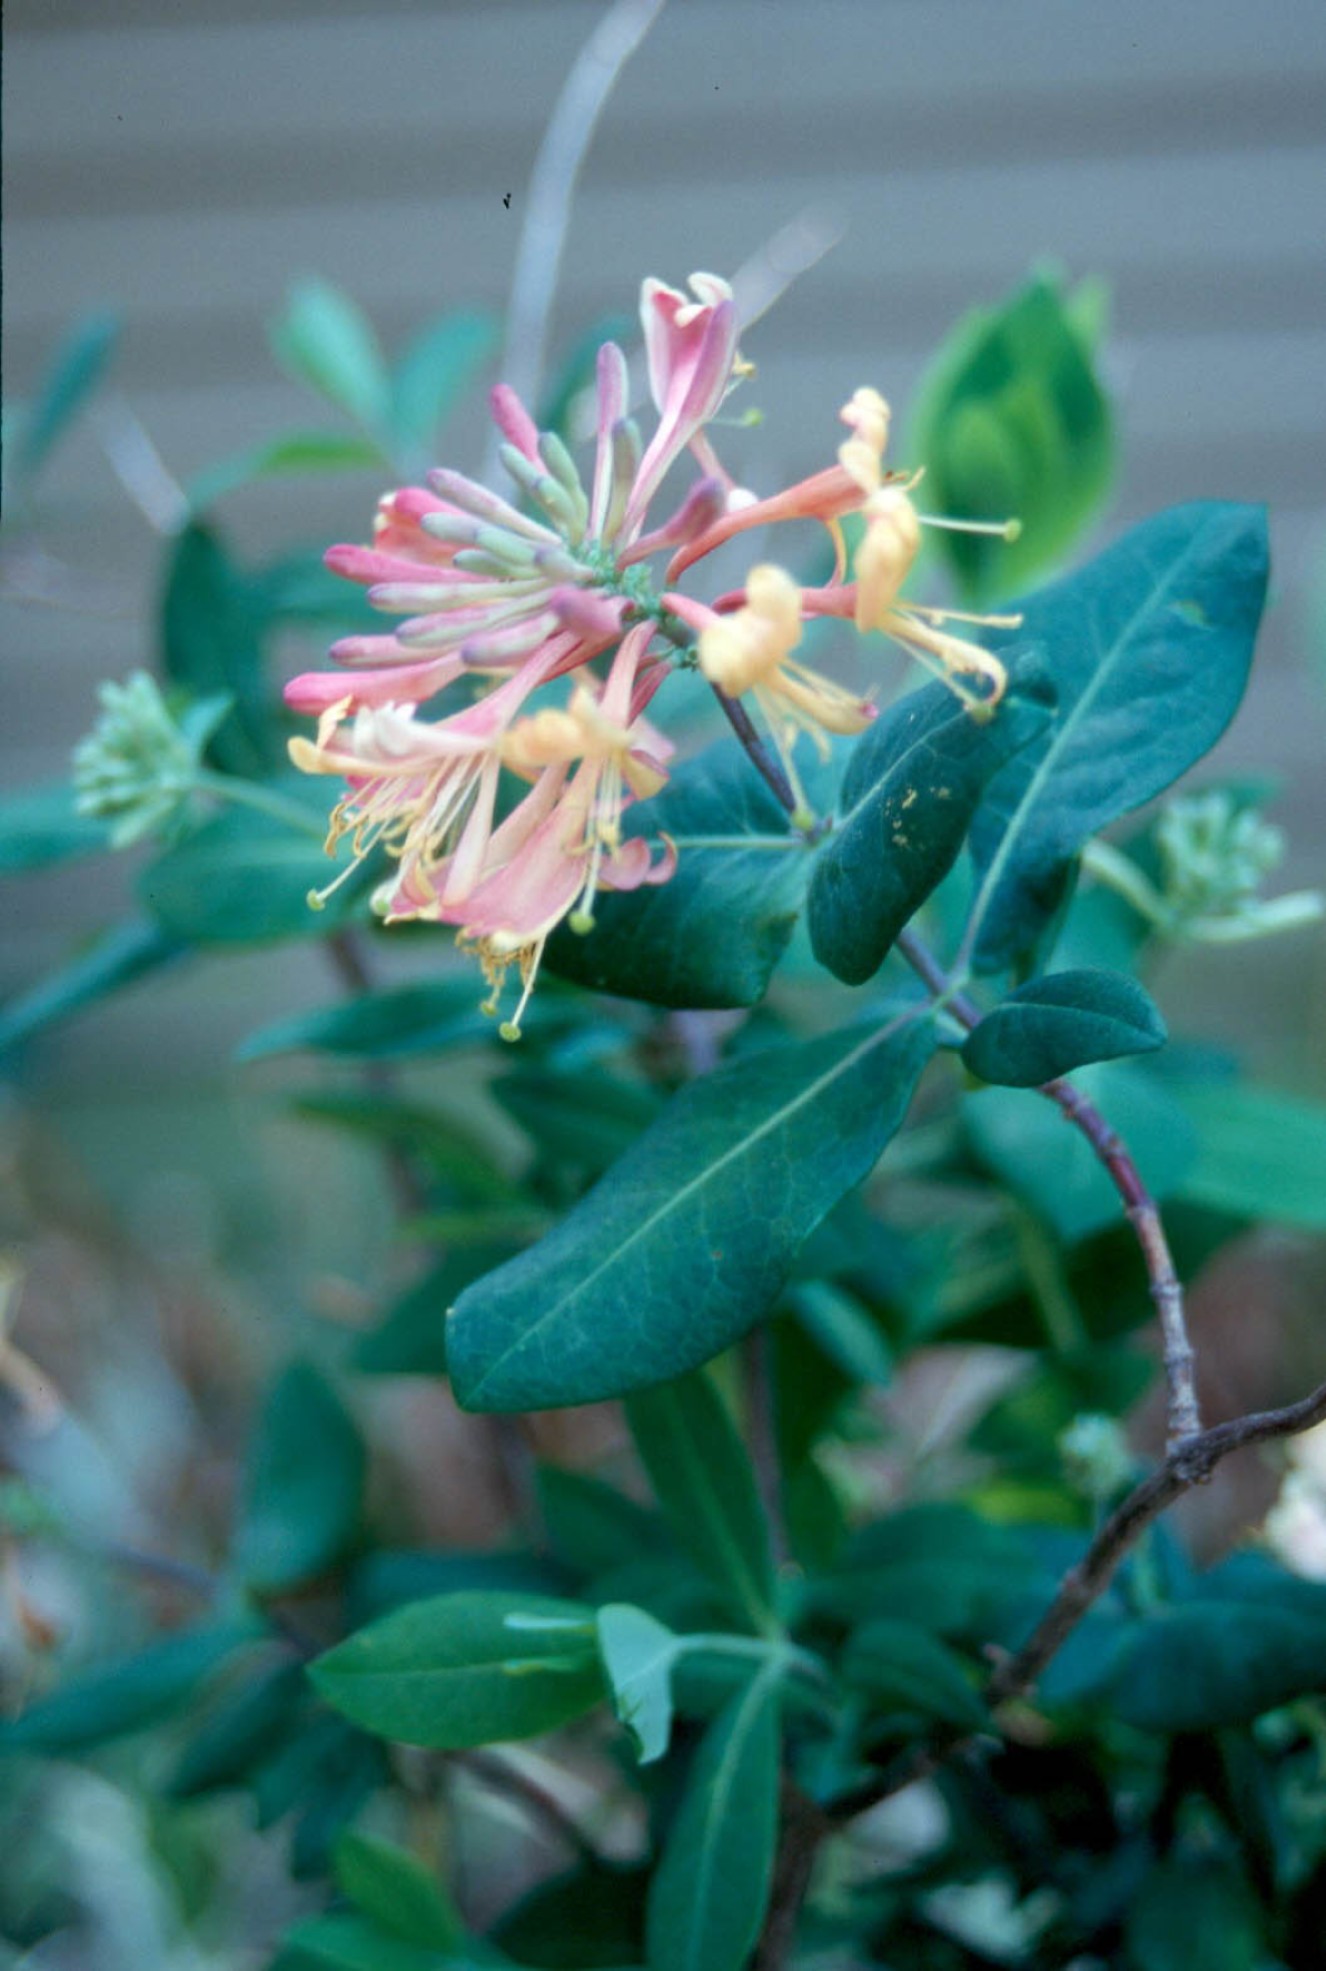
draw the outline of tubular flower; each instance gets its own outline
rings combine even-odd
[[[786,773],[802,809],[808,808],[792,761],[796,733],[807,732],[824,759],[829,754],[825,734],[853,735],[862,731],[875,715],[870,703],[789,658],[802,636],[803,593],[784,569],[768,563],[754,568],[747,579],[745,604],[730,615],[712,614],[699,633],[698,664],[708,681],[730,698],[751,691],[770,727]]]

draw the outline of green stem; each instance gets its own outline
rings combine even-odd
[[[296,801],[258,783],[200,768],[192,777],[192,787],[222,800],[259,812],[299,832],[312,836],[321,844],[326,836],[326,823]]]

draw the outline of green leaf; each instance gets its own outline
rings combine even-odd
[[[184,949],[174,936],[155,925],[131,920],[107,930],[70,963],[0,1009],[0,1054],[59,1022],[182,957]]]
[[[894,1618],[877,1618],[852,1633],[842,1661],[842,1675],[849,1685],[864,1692],[882,1713],[912,1713],[964,1731],[978,1732],[988,1727],[988,1713],[959,1657],[917,1623]]]
[[[367,468],[382,468],[385,459],[379,446],[363,438],[339,433],[292,432],[216,462],[193,480],[187,491],[195,515],[238,487],[267,478]]]
[[[437,1951],[394,1937],[357,1914],[334,1914],[306,1919],[287,1932],[278,1963],[271,1971],[346,1971],[439,1971],[452,1960]]]
[[[991,1086],[963,1098],[963,1128],[980,1161],[1069,1245],[1118,1222],[1122,1208],[1117,1191],[1086,1139],[1051,1102]],[[1082,1070],[1075,1083],[1095,1104],[1108,1122],[1126,1141],[1152,1196],[1161,1201],[1183,1185],[1196,1153],[1196,1135],[1184,1111],[1165,1084],[1137,1069],[1107,1062]]]
[[[389,412],[390,390],[388,375],[374,331],[360,308],[350,297],[323,279],[307,278],[292,285],[284,315],[271,326],[270,339],[275,357],[290,373],[374,432],[383,428]]]
[[[637,318],[615,311],[603,315],[578,336],[558,368],[539,407],[538,420],[540,430],[553,430],[571,447],[584,435],[571,429],[571,413],[577,398],[594,388],[599,348],[609,340],[625,347],[639,332]]]
[[[594,1707],[605,1695],[591,1609],[553,1598],[496,1592],[461,1592],[410,1604],[347,1639],[315,1662],[310,1673],[317,1688],[332,1706],[368,1730],[407,1743],[442,1749],[456,1749],[533,1736],[558,1727]]]
[[[977,813],[971,837],[979,884],[968,933],[979,969],[1000,970],[1026,957],[1064,898],[1073,858],[1089,836],[1161,792],[1215,744],[1237,709],[1245,686],[1268,576],[1264,510],[1218,502],[1196,502],[1167,510],[1136,527],[1090,564],[1026,600],[1021,628],[992,634],[992,650],[1040,648],[1058,693],[1059,715],[1047,739],[1025,749],[996,774]]]
[[[248,1586],[258,1593],[279,1593],[323,1573],[342,1557],[358,1529],[367,1456],[358,1428],[327,1381],[309,1362],[295,1361],[284,1370],[267,1395],[249,1457],[236,1542],[236,1562]]]
[[[447,1347],[453,1389],[464,1408],[492,1410],[528,1409],[596,1400],[671,1379],[719,1353],[768,1312],[802,1242],[844,1193],[865,1177],[899,1126],[935,1042],[928,1019],[906,1015],[885,1026],[853,1029],[745,1058],[687,1087],[591,1193],[540,1243],[461,1295],[449,1318]]]
[[[540,1516],[553,1555],[576,1573],[591,1579],[633,1562],[650,1553],[667,1553],[670,1546],[662,1519],[610,1485],[583,1472],[542,1464],[536,1468],[535,1484]]]
[[[894,1618],[904,1610],[909,1621],[938,1635],[970,1636],[985,1643],[1006,1612],[1042,1586],[1052,1592],[1056,1578],[1038,1563],[1025,1540],[1008,1528],[992,1525],[961,1505],[945,1502],[927,1502],[899,1509],[859,1531],[838,1563],[802,1588],[807,1609],[852,1624],[874,1616]]]
[[[481,1010],[482,988],[473,971],[363,995],[350,1001],[302,1011],[251,1034],[237,1049],[236,1058],[245,1062],[297,1051],[309,1051],[366,1060],[391,1059],[482,1044],[494,1037],[494,1020]],[[523,1026],[528,1035],[550,1019],[554,1009],[565,1019],[565,1008],[534,998]]]
[[[1029,665],[993,717],[982,722],[961,708],[945,685],[936,683],[897,702],[862,737],[852,751],[842,789],[841,818],[816,855],[808,898],[808,927],[816,958],[847,984],[861,984],[874,975],[903,927],[953,866],[964,843],[971,818],[992,775],[1049,725],[1053,699],[1043,674]]]
[[[121,334],[119,317],[107,312],[94,312],[74,323],[60,344],[39,385],[34,402],[24,412],[14,450],[15,478],[29,482],[39,473],[59,439],[102,380]]]
[[[762,1926],[769,1897],[777,1835],[779,1744],[778,1701],[775,1679],[761,1672],[731,1702],[708,1729],[694,1762],[649,1895],[647,1915],[647,1958],[649,1971],[742,1971]]]
[[[486,312],[468,311],[446,314],[420,332],[403,355],[392,380],[389,418],[393,441],[407,463],[422,469],[433,461],[436,435],[470,386],[477,371],[496,346],[499,332],[498,318]]]
[[[987,1082],[1031,1089],[1087,1064],[1155,1050],[1164,1045],[1169,1035],[1160,1013],[1141,984],[1122,972],[1081,969],[1043,975],[1010,993],[969,1035],[961,1050],[963,1060],[970,1071]]]
[[[140,899],[167,932],[185,943],[210,946],[262,943],[296,937],[323,937],[363,910],[365,895],[380,872],[370,857],[317,910],[309,905],[310,893],[327,887],[347,865],[347,857],[327,857],[312,833],[246,808],[235,808],[219,814],[152,862],[136,883]],[[310,823],[316,828],[319,810],[294,784],[282,790],[308,808]]]
[[[349,1623],[355,1628],[409,1603],[470,1590],[495,1591],[523,1597],[557,1592],[565,1585],[561,1570],[549,1562],[520,1551],[476,1552],[444,1552],[404,1549],[375,1549],[354,1566],[348,1582]]]
[[[255,1638],[254,1624],[243,1621],[208,1625],[172,1635],[121,1661],[87,1672],[36,1703],[19,1716],[0,1723],[0,1749],[20,1749],[58,1754],[83,1752],[113,1738],[153,1726],[182,1705],[221,1664]]]
[[[638,1139],[646,1126],[658,1116],[662,1103],[656,1091],[638,1083],[627,1082],[600,1069],[581,1065],[567,1069],[520,1067],[490,1083],[491,1096],[529,1136],[541,1159],[558,1168],[597,1178]]]
[[[447,1893],[432,1871],[413,1855],[385,1841],[357,1833],[345,1833],[335,1850],[335,1877],[341,1892],[361,1913],[389,1933],[420,1946],[451,1952],[464,1947],[466,1930]]]
[[[674,877],[661,885],[596,898],[594,930],[582,936],[563,926],[549,942],[546,962],[555,973],[595,989],[684,1010],[749,1006],[761,999],[791,936],[804,897],[811,861],[804,842],[738,746],[727,740],[709,748],[679,768],[661,794],[626,811],[623,834],[644,837],[661,850],[665,834],[675,843],[679,859]]]
[[[644,1960],[644,1896],[651,1873],[647,1867],[588,1861],[573,1871],[539,1884],[500,1917],[489,1938],[519,1965],[541,1967],[547,1971],[615,1971],[624,1966],[638,1966]]]
[[[1041,273],[996,308],[972,311],[942,347],[922,388],[911,449],[926,469],[926,497],[930,510],[949,517],[1001,522],[1015,516],[1022,527],[1016,540],[944,531],[937,542],[966,596],[976,601],[1011,589],[1060,559],[1103,500],[1112,474],[1112,433],[1108,402],[1093,367],[1091,342],[1079,324],[1076,302],[1058,279]]]
[[[639,1763],[644,1765],[664,1756],[669,1746],[673,1713],[671,1671],[680,1646],[676,1635],[644,1610],[628,1604],[610,1604],[599,1608],[596,1619],[599,1648],[616,1716],[634,1739]]]
[[[391,1304],[379,1325],[357,1339],[352,1356],[356,1369],[369,1374],[443,1376],[446,1372],[445,1315],[458,1293],[510,1255],[510,1245],[491,1242],[455,1249]]]
[[[883,1387],[893,1379],[893,1353],[879,1326],[852,1295],[823,1281],[811,1281],[795,1286],[789,1293],[789,1304],[796,1321],[827,1359],[851,1385]]]
[[[635,1443],[661,1507],[675,1535],[722,1594],[733,1615],[754,1630],[768,1630],[773,1617],[774,1575],[767,1525],[748,1456],[726,1410],[706,1376],[697,1374],[629,1397],[626,1414]]]
[[[233,711],[208,744],[208,761],[221,770],[254,777],[269,771],[285,758],[274,697],[269,687],[263,643],[266,614],[248,578],[233,561],[218,531],[194,520],[177,535],[169,552],[160,604],[160,634],[165,676],[197,698],[224,696],[233,701]]]
[[[1275,1961],[1270,1957],[1254,1899],[1240,1873],[1231,1868],[1228,1856],[1179,1853],[1157,1861],[1129,1905],[1126,1917],[1128,1965],[1140,1971],[1244,1971],[1273,1971]]]
[[[105,852],[110,847],[106,821],[77,811],[73,789],[66,780],[23,789],[0,801],[0,874],[8,875],[32,872],[87,855]]]
[[[235,1689],[227,1691],[188,1740],[165,1787],[169,1798],[184,1800],[242,1783],[255,1767],[267,1761],[292,1725],[307,1687],[302,1664],[283,1660],[265,1666]]]
[[[1181,1084],[1175,1091],[1181,1107],[1197,1131],[1198,1157],[1180,1185],[1182,1195],[1210,1208],[1243,1217],[1294,1226],[1310,1232],[1326,1232],[1326,1107],[1251,1084],[1224,1083],[1212,1085]]]
[[[1151,1613],[1120,1652],[1106,1698],[1112,1713],[1124,1723],[1156,1732],[1202,1731],[1244,1723],[1301,1695],[1326,1690],[1326,1592],[1322,1591],[1318,1610],[1269,1602],[1197,1598]]]

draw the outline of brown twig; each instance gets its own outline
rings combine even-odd
[[[1132,1490],[1097,1533],[1082,1560],[1065,1574],[1049,1606],[1026,1641],[995,1670],[985,1695],[993,1708],[1028,1696],[1046,1667],[1108,1585],[1121,1562],[1146,1528],[1182,1494],[1206,1479],[1224,1458],[1249,1445],[1303,1432],[1326,1419],[1326,1386],[1325,1382],[1302,1400],[1277,1410],[1252,1413],[1202,1431],[1171,1452],[1157,1470]],[[834,1822],[841,1824],[938,1769],[954,1753],[970,1742],[970,1735],[956,1732],[907,1751],[878,1777],[839,1797],[832,1805]]]
[[[714,685],[714,695],[741,745],[779,803],[791,817],[797,812],[798,804],[792,788],[782,768],[768,751],[740,700],[729,696]]]
[[[1139,1244],[1145,1264],[1150,1293],[1160,1321],[1168,1396],[1168,1453],[1178,1454],[1201,1430],[1194,1378],[1194,1356],[1187,1332],[1183,1290],[1175,1269],[1159,1212],[1125,1143],[1082,1089],[1059,1077],[1038,1090],[1081,1132],[1114,1185]],[[965,993],[953,990],[941,966],[916,933],[907,928],[898,939],[899,952],[968,1032],[982,1019],[981,1011]]]
[[[780,1797],[780,1836],[767,1913],[753,1959],[753,1971],[781,1971],[791,1955],[800,1910],[806,1895],[819,1846],[835,1824],[824,1810],[784,1775]]]

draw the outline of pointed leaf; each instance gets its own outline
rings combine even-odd
[[[964,1731],[980,1731],[988,1726],[988,1713],[963,1665],[961,1658],[918,1624],[895,1618],[879,1618],[854,1631],[844,1655],[841,1672],[849,1685],[866,1693],[881,1712],[912,1712]]]
[[[307,1691],[303,1663],[284,1660],[268,1663],[236,1689],[227,1691],[189,1739],[165,1787],[168,1798],[183,1800],[242,1783],[254,1768],[268,1761],[288,1730]]]
[[[636,1446],[660,1504],[679,1543],[688,1550],[721,1593],[735,1616],[752,1630],[768,1630],[773,1614],[774,1574],[768,1532],[749,1457],[722,1402],[705,1375],[696,1374],[628,1398],[627,1415]]]
[[[251,1034],[237,1050],[236,1059],[250,1061],[303,1050],[361,1059],[387,1059],[486,1043],[494,1034],[494,1020],[481,1010],[482,993],[469,969],[462,974],[432,979],[300,1012]],[[555,1007],[534,998],[523,1026],[526,1033],[533,1032]]]
[[[970,1034],[961,1051],[964,1062],[971,1072],[987,1082],[1022,1088],[1036,1087],[1085,1064],[1156,1050],[1169,1037],[1163,1019],[1145,989],[1135,980],[1119,972],[1082,969],[1043,975],[1010,993]]]
[[[754,1005],[762,996],[791,936],[803,900],[811,863],[805,844],[738,746],[725,740],[678,768],[662,793],[626,811],[623,834],[648,839],[660,852],[669,836],[679,854],[676,871],[668,882],[627,893],[602,893],[595,901],[595,929],[582,937],[564,926],[549,942],[546,962],[555,973],[586,986],[655,1004],[690,1010]]]
[[[161,643],[165,676],[197,698],[225,696],[233,701],[233,711],[208,743],[209,762],[222,770],[253,776],[272,770],[285,758],[274,694],[269,687],[263,639],[265,613],[248,577],[234,562],[219,531],[196,520],[181,530],[170,548],[159,607]]]
[[[125,1659],[83,1673],[15,1717],[0,1723],[0,1748],[75,1754],[118,1736],[151,1727],[188,1700],[203,1681],[237,1650],[252,1642],[257,1632],[254,1623],[240,1621],[200,1627],[170,1636]]]
[[[23,414],[14,449],[15,477],[29,481],[38,474],[61,435],[100,383],[112,357],[120,332],[120,319],[111,313],[95,312],[74,323],[61,342],[41,381],[35,401]]]
[[[848,984],[861,984],[876,973],[899,933],[954,864],[965,841],[971,818],[992,775],[1050,724],[1053,697],[1043,673],[1028,665],[992,718],[981,723],[962,708],[942,683],[908,695],[882,716],[860,739],[851,755],[842,789],[841,818],[816,855],[809,891],[808,926],[816,958]]]
[[[779,1742],[777,1682],[763,1672],[735,1697],[708,1730],[688,1776],[686,1789],[650,1891],[647,1915],[647,1958],[649,1971],[742,1971],[762,1925],[770,1892],[777,1833]]]
[[[719,1353],[768,1312],[801,1243],[844,1193],[863,1179],[899,1126],[935,1041],[929,1020],[909,1012],[885,1027],[857,1028],[741,1060],[686,1088],[592,1192],[540,1243],[461,1295],[448,1320],[448,1362],[457,1399],[471,1409],[513,1410],[591,1401],[670,1379]]]
[[[363,438],[342,433],[292,432],[217,462],[193,480],[188,490],[191,506],[196,514],[240,486],[266,478],[355,469],[382,468],[385,458],[378,446]]]
[[[341,1557],[359,1527],[367,1454],[357,1426],[326,1379],[309,1362],[295,1361],[282,1373],[268,1394],[249,1459],[244,1488],[244,1501],[236,1536],[236,1562],[248,1586],[259,1593],[279,1593],[323,1572]]]
[[[945,530],[936,542],[967,596],[979,601],[992,593],[1007,593],[1059,559],[1106,494],[1112,467],[1112,435],[1108,403],[1093,367],[1091,340],[1081,324],[1096,297],[1080,288],[1070,295],[1055,277],[1040,274],[995,308],[973,310],[942,347],[922,388],[913,450],[926,467],[926,497],[934,513],[999,523],[1015,516],[1021,525],[1016,540]]]
[[[284,1935],[280,1955],[269,1971],[440,1971],[454,1960],[436,1950],[394,1937],[360,1915],[336,1913],[302,1920]]]
[[[976,817],[971,840],[980,882],[969,932],[979,968],[1002,969],[1025,957],[1064,899],[1072,859],[1088,837],[1165,789],[1214,745],[1235,713],[1245,686],[1267,580],[1266,523],[1262,508],[1197,501],[1162,513],[1136,527],[1090,564],[1026,600],[1022,628],[990,636],[992,650],[1039,647],[1058,692],[1059,716],[1048,737],[1015,757],[995,776]]]
[[[600,1608],[596,1618],[599,1647],[616,1715],[635,1740],[639,1763],[643,1765],[662,1757],[668,1749],[673,1714],[671,1672],[680,1647],[676,1635],[644,1610],[628,1604],[610,1604]]]
[[[342,1835],[335,1852],[335,1877],[342,1894],[361,1912],[387,1932],[418,1945],[451,1952],[463,1946],[467,1934],[451,1900],[431,1870],[409,1852],[377,1838],[352,1832]]]
[[[433,449],[438,430],[456,407],[480,367],[496,345],[500,326],[493,315],[479,312],[450,312],[425,328],[408,347],[392,379],[390,418],[393,439],[408,464],[428,465],[436,455]]]
[[[107,822],[97,817],[77,811],[73,788],[66,780],[22,789],[0,801],[0,874],[7,875],[32,872],[87,855],[106,852],[110,845]]]
[[[359,306],[347,295],[323,279],[309,278],[293,284],[285,313],[271,328],[270,341],[276,357],[289,372],[372,430],[383,426],[389,406],[389,381],[375,333]]]
[[[184,955],[184,948],[175,936],[155,924],[131,920],[107,930],[64,967],[0,1009],[0,1053],[128,985],[175,962]]]
[[[570,1721],[603,1700],[604,1681],[596,1647],[593,1611],[577,1603],[523,1594],[463,1591],[409,1604],[354,1635],[317,1660],[309,1673],[326,1702],[369,1731],[408,1743],[440,1749],[456,1749],[537,1735]]]

